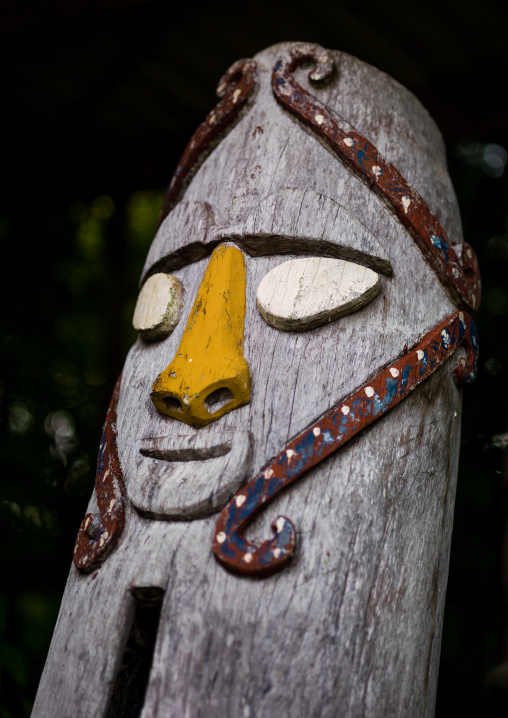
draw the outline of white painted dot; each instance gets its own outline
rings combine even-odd
[[[323,125],[322,124],[324,120],[324,116],[321,114],[316,114],[314,120],[315,118],[315,122],[319,125]]]
[[[392,377],[396,378],[399,374],[400,373],[399,370],[394,367],[390,367],[389,371]]]
[[[233,96],[233,103],[236,103],[238,100],[241,94],[241,89],[238,88],[234,91]]]
[[[454,267],[453,269],[452,267],[452,273],[455,278],[458,278],[460,275],[460,273],[458,269]]]
[[[462,323],[464,320],[464,314],[463,312],[459,312],[459,319]]]
[[[287,458],[290,459],[295,454],[294,450],[288,449],[286,452]]]
[[[190,146],[190,150],[191,148],[192,150],[195,145],[195,141],[196,140],[192,139],[189,146]]]
[[[376,177],[379,177],[382,173],[381,167],[377,165],[375,165],[371,168],[373,173]]]
[[[246,500],[246,496],[244,495],[239,495],[236,499],[236,501],[235,502],[237,507],[241,507],[245,502]]]
[[[365,388],[365,394],[368,396],[366,397],[371,397],[373,396],[375,392],[373,388],[369,386]]]
[[[265,478],[266,479],[267,479],[271,478],[274,474],[273,469],[269,468],[264,471],[263,474]]]
[[[113,498],[110,502],[108,509],[108,512],[111,512],[114,507],[116,503],[116,499]]]
[[[417,358],[421,361],[424,357],[424,352],[421,350],[417,350]]]
[[[215,113],[212,113],[209,118],[209,124],[214,124],[216,118]]]
[[[103,546],[105,542],[105,541],[104,537],[102,537],[99,542],[99,548]]]
[[[476,304],[476,298],[474,292],[472,295],[472,307],[474,308]]]
[[[341,407],[341,411],[343,415],[347,416],[349,414],[350,410],[351,409],[347,406],[345,405]]]
[[[411,203],[411,198],[407,196],[405,196],[402,198],[402,202],[404,209],[404,210],[406,214],[408,210]]]
[[[274,556],[277,560],[279,558],[282,552],[280,548],[276,548],[275,550],[274,548]]]
[[[217,89],[217,91],[218,95],[222,95],[225,91],[227,86],[226,83],[222,83]]]
[[[316,436],[316,437],[320,435],[321,431],[319,427],[314,427],[313,432],[314,436]]]
[[[283,530],[285,526],[285,520],[283,517],[279,517],[276,522],[276,529],[278,533],[281,533]]]
[[[454,412],[454,418],[458,417],[457,416],[457,412]]]
[[[86,529],[89,525],[92,519],[92,517],[90,516],[88,516],[85,521],[84,526],[85,531]]]
[[[110,473],[110,471],[111,470],[107,469],[104,474],[103,480],[104,479],[106,479]]]
[[[353,140],[349,137],[345,137],[343,141],[344,144],[350,147],[353,146]]]
[[[248,553],[244,555],[243,559],[246,563],[250,564],[252,562],[253,558],[252,554]]]
[[[78,546],[77,545],[77,543],[74,548],[73,554],[75,554],[77,550]]]
[[[187,361],[192,362],[192,358],[188,358],[190,359]]]
[[[224,543],[225,539],[226,541],[226,536],[225,532],[222,532],[222,531],[218,533],[216,537],[216,541],[220,544]]]
[[[469,248],[467,248],[466,252],[469,258],[472,258],[473,254],[472,256],[472,250]]]

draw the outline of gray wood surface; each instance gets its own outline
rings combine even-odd
[[[229,574],[213,559],[211,544],[215,515],[201,517],[203,504],[215,511],[293,437],[455,310],[407,232],[379,200],[311,135],[277,105],[270,90],[270,71],[282,46],[258,54],[260,85],[257,100],[196,173],[182,203],[167,217],[151,247],[144,274],[169,270],[183,283],[183,303],[179,324],[165,341],[149,343],[139,339],[126,357],[118,413],[119,452],[131,504],[122,541],[97,573],[87,575],[71,570],[32,717],[37,718],[85,718],[105,716],[129,632],[135,601],[132,590],[156,586],[165,592],[142,718],[209,718],[411,716],[433,716],[452,525],[459,446],[461,396],[452,379],[456,356],[391,412],[277,498],[249,528],[251,537],[268,538],[271,520],[280,513],[292,518],[297,530],[297,554],[287,569],[259,581]],[[198,430],[158,413],[150,399],[151,384],[173,358],[213,247],[219,241],[236,242],[246,253],[247,275],[244,353],[252,376],[251,402]],[[448,175],[441,136],[427,113],[410,93],[380,71],[337,51],[335,80],[323,89],[310,89],[370,139],[426,200],[454,242],[461,242],[460,216]],[[257,286],[266,273],[289,258],[303,256],[343,257],[380,271],[381,294],[358,312],[304,333],[281,332],[265,323],[256,307]],[[229,443],[237,443],[237,453],[220,453]],[[309,87],[303,69],[298,81]]]

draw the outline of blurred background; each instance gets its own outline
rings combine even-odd
[[[210,3],[194,0],[176,5],[156,0],[4,0],[0,11],[1,103],[2,146],[1,157],[0,230],[2,278],[0,411],[1,471],[0,494],[0,718],[28,717],[50,641],[71,560],[75,537],[92,489],[100,433],[112,389],[134,335],[130,325],[141,267],[152,238],[165,187],[190,135],[216,102],[216,82],[232,62],[281,40],[306,40],[349,52],[389,73],[412,91],[430,111],[446,139],[450,170],[462,210],[465,238],[479,255],[484,283],[484,302],[476,317],[480,339],[480,364],[477,382],[465,390],[462,447],[436,715],[491,716],[508,714],[508,671],[501,667],[507,658],[504,581],[508,583],[507,555],[503,555],[506,514],[505,455],[508,401],[508,183],[507,4],[493,0],[428,3],[323,0],[319,3]]]

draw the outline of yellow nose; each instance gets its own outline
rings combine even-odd
[[[245,309],[245,262],[241,251],[237,247],[220,245],[212,254],[194,302],[180,345],[172,362],[157,378],[152,386],[151,399],[159,412],[194,426],[203,426],[219,418],[233,409],[250,401],[250,377],[248,365],[243,355],[243,344]]]

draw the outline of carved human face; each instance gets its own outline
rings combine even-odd
[[[149,253],[142,280],[157,281],[157,275],[170,275],[181,305],[168,329],[148,341],[141,336],[126,359],[118,412],[118,446],[129,498],[140,513],[153,518],[194,518],[219,510],[246,480],[259,470],[295,436],[455,309],[405,230],[374,195],[309,134],[282,112],[273,99],[261,59],[260,91],[256,103],[201,167],[182,201],[163,222]],[[419,165],[423,174],[441,168],[443,214],[453,218],[457,210],[441,156],[430,168],[427,148],[422,148]],[[349,313],[341,312],[344,302],[334,277],[340,270],[358,278],[365,268],[369,275],[361,281]],[[361,98],[351,110],[362,122]],[[378,132],[386,143],[382,128],[366,127],[367,136]],[[403,171],[404,146],[394,150]],[[299,323],[295,316],[305,304],[307,319]],[[332,279],[324,280],[328,261]],[[266,68],[273,62],[267,50]],[[296,280],[303,291],[293,291]]]

